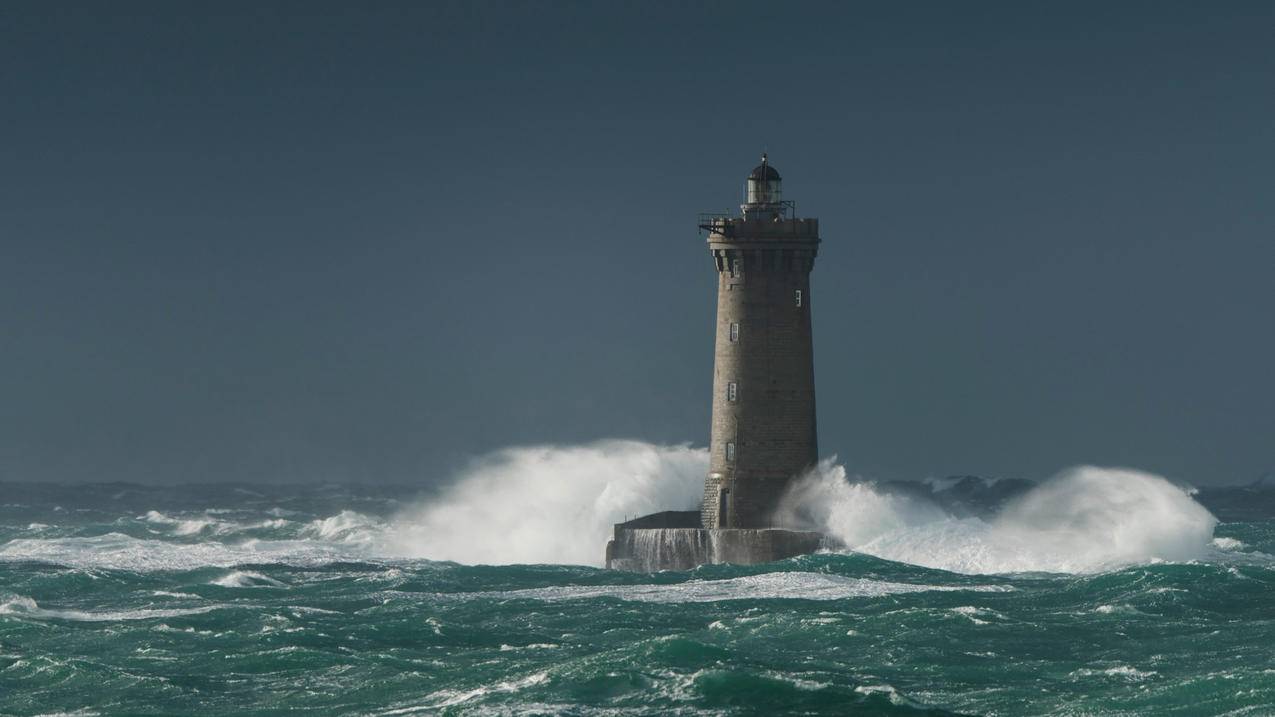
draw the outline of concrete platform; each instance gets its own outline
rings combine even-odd
[[[725,563],[752,564],[771,562],[817,551],[823,544],[823,535],[814,532],[780,529],[705,529],[699,526],[699,511],[670,512],[651,515],[615,525],[613,538],[606,547],[607,568],[640,572],[653,572],[663,570],[688,570],[700,565]]]

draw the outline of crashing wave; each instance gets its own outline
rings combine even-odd
[[[625,441],[604,441],[572,447],[536,446],[505,449],[478,460],[438,495],[388,519],[345,509],[319,518],[276,507],[234,523],[230,509],[207,509],[197,514],[151,510],[136,518],[151,527],[149,540],[114,532],[98,536],[40,538],[45,525],[32,524],[28,536],[0,544],[0,560],[37,560],[72,566],[148,571],[233,566],[262,562],[309,564],[343,560],[417,558],[488,564],[541,563],[600,565],[613,523],[658,510],[693,508],[699,502],[708,459],[705,449]],[[1075,468],[1039,485],[1017,479],[989,480],[968,476],[917,483],[876,483],[848,479],[844,467],[828,460],[794,485],[777,514],[775,524],[819,530],[850,549],[890,560],[966,573],[1060,572],[1087,573],[1147,562],[1253,558],[1237,540],[1213,536],[1215,518],[1185,491],[1162,478],[1138,471],[1087,467]]]
[[[1183,562],[1208,556],[1216,519],[1179,487],[1156,475],[1132,470],[1085,467],[1070,469],[1011,500],[992,519],[956,518],[928,501],[877,492],[872,484],[848,480],[843,467],[827,462],[792,488],[779,512],[787,521],[805,523],[839,540],[849,549],[901,562],[971,574],[1027,572],[1089,573],[1156,561]]]
[[[603,441],[575,447],[536,446],[502,450],[479,460],[439,497],[398,515],[389,534],[389,549],[398,555],[473,563],[498,564],[523,563],[600,564],[613,524],[638,515],[671,509],[685,509],[698,505],[707,468],[707,451],[686,446],[663,446],[631,441]]]

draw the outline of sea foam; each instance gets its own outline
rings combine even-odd
[[[191,536],[200,534],[209,528],[215,525],[219,522],[211,519],[177,519],[170,517],[159,511],[151,510],[139,518],[153,524],[172,526],[173,534],[179,536]]]
[[[535,446],[504,449],[477,460],[440,493],[388,519],[347,510],[308,521],[282,519],[240,523],[210,517],[212,513],[175,515],[153,510],[134,518],[150,527],[155,539],[143,539],[116,532],[88,537],[24,537],[0,545],[0,561],[35,560],[77,567],[147,571],[239,566],[252,563],[313,564],[344,560],[432,559],[477,564],[543,563],[600,565],[614,522],[662,510],[693,510],[699,502],[709,458],[705,449],[614,440],[578,446]],[[829,459],[795,483],[777,512],[775,524],[819,530],[849,549],[896,561],[971,574],[1030,572],[1088,573],[1149,562],[1252,558],[1237,540],[1212,537],[1216,520],[1183,489],[1160,477],[1135,470],[1083,467],[1067,470],[1006,504],[993,518],[956,517],[926,498],[880,491],[871,482],[848,479],[845,468]]]
[[[971,574],[1027,572],[1091,573],[1142,563],[1197,560],[1209,556],[1216,519],[1182,488],[1147,472],[1086,466],[1066,470],[1007,504],[992,520],[952,517],[924,499],[879,494],[870,483],[848,481],[844,468],[829,461],[798,482],[785,498],[780,515],[831,535],[849,549],[896,561]]]
[[[285,583],[253,571],[246,571],[234,570],[221,577],[210,581],[210,584],[222,587],[235,588],[280,587],[286,587]]]
[[[600,564],[613,524],[630,517],[665,510],[683,510],[697,508],[707,467],[707,451],[686,446],[663,446],[633,441],[612,440],[572,447],[539,446],[504,449],[475,462],[444,494],[399,515],[387,538],[389,549],[399,555],[484,564],[536,563]]]
[[[777,572],[718,580],[695,580],[672,584],[611,585],[599,586],[560,586],[509,591],[467,593],[464,598],[532,599],[550,601],[604,598],[609,597],[628,601],[662,603],[692,603],[766,599],[835,600],[934,591],[1006,592],[1013,588],[997,585],[945,586],[895,582],[807,572]]]
[[[153,609],[149,608],[113,611],[99,611],[61,610],[41,608],[35,600],[25,596],[11,595],[0,599],[0,615],[38,619],[60,619],[84,622],[105,622],[162,618],[199,614],[214,610],[212,606],[178,609]]]
[[[137,572],[187,570],[205,567],[229,567],[251,563],[270,563],[296,565],[311,565],[358,558],[363,554],[338,544],[306,540],[259,541],[251,540],[233,544],[211,541],[188,544],[157,540],[145,540],[118,533],[110,533],[99,536],[46,539],[14,539],[0,546],[0,561],[38,561],[78,568],[127,570]]]
[[[795,484],[776,514],[776,523],[822,531],[848,548],[892,560],[971,574],[1030,572],[1091,573],[1133,564],[1201,559],[1220,552],[1211,543],[1216,519],[1193,499],[1188,490],[1142,471],[1084,466],[1066,470],[1006,504],[992,520],[953,516],[929,500],[879,491],[869,482],[848,480],[845,468],[830,458]],[[378,549],[397,555],[475,563],[554,563],[599,564],[612,524],[625,518],[661,510],[695,508],[707,466],[707,451],[683,446],[661,446],[629,441],[604,441],[577,447],[527,447],[502,450],[477,462],[440,496],[398,516],[375,543]]]

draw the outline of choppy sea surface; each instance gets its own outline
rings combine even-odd
[[[116,484],[52,490],[7,488],[0,496],[0,714],[514,714],[715,715],[720,714],[1275,715],[1275,558],[1275,522],[1260,520],[1219,523],[1203,558],[1179,561],[1158,560],[1080,573],[1023,572],[963,574],[853,552],[820,554],[755,567],[713,566],[682,573],[630,574],[590,567],[555,565],[470,565],[413,557],[387,537],[415,497],[410,492],[340,486],[275,488],[227,486],[156,490]]]

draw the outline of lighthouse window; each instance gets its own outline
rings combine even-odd
[[[726,460],[732,462],[735,460],[736,451],[735,442],[727,442],[725,448],[725,452]]]
[[[739,278],[741,273],[740,260],[733,258],[730,261],[730,274],[731,278]]]
[[[728,401],[733,402],[737,400],[738,390],[737,382],[728,382],[727,395]]]
[[[737,342],[739,339],[740,326],[739,323],[731,323],[729,330],[729,342]]]
[[[795,291],[795,303],[796,307],[801,307],[803,304],[803,300],[802,291],[799,289]]]

